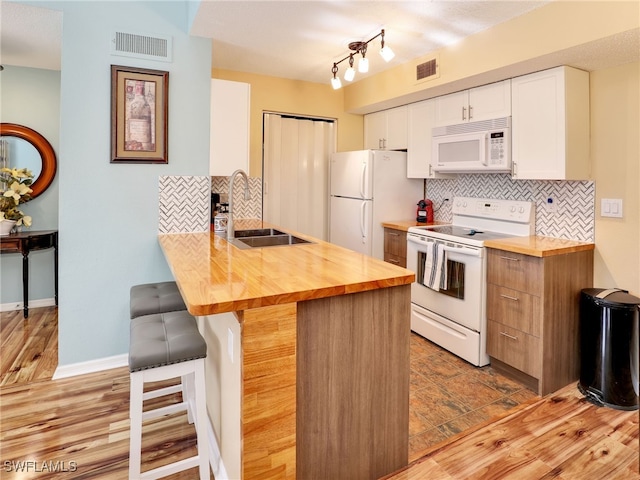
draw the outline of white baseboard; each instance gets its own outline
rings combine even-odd
[[[128,366],[128,353],[119,355],[68,365],[58,366],[55,371],[52,379],[54,380],[92,373],[119,367]]]
[[[215,480],[229,480],[229,478],[223,463],[219,446],[210,419],[209,419],[207,427],[207,433],[209,444],[209,454],[210,464]]]
[[[38,299],[29,301],[29,309],[34,308],[51,306],[55,306],[55,298],[47,298],[45,299]],[[0,312],[22,310],[24,306],[24,302],[12,302],[8,303],[0,304]]]

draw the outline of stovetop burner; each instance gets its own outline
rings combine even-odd
[[[455,197],[452,205],[453,221],[451,225],[440,225],[413,227],[409,228],[409,233],[422,235],[433,238],[474,246],[482,247],[487,240],[534,234],[535,210],[532,202],[461,197]]]
[[[451,225],[438,225],[440,226],[416,227],[412,228],[409,232],[417,233],[421,233],[431,237],[447,240],[454,240],[466,243],[472,243],[480,246],[485,241],[491,239],[506,238],[514,235],[476,229],[468,227],[464,227]]]

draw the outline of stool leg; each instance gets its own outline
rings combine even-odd
[[[188,374],[181,377],[182,391],[182,398],[187,407],[187,414],[189,424],[194,424],[194,374]]]
[[[205,380],[204,359],[197,359],[195,365],[195,374],[194,389],[196,409],[196,428],[199,463],[200,480],[210,480],[209,457],[209,451],[207,437],[207,432],[208,418],[206,406]]]
[[[143,401],[144,373],[142,372],[132,372],[130,375],[130,412],[129,416],[130,420],[129,479],[134,480],[140,478],[141,462],[142,419],[143,405]]]

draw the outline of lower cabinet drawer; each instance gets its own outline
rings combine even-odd
[[[497,285],[488,284],[487,289],[487,318],[492,321],[504,324],[512,328],[519,330],[537,337],[541,336],[541,314],[540,297],[535,296],[522,292]]]
[[[511,328],[495,321],[488,321],[487,336],[487,354],[531,376],[539,379],[541,375],[541,368],[540,339],[516,329]]]
[[[406,268],[406,257],[403,257],[389,253],[385,252],[384,255],[384,261]]]

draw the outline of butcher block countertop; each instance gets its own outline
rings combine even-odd
[[[190,313],[195,316],[199,316],[323,298],[395,286],[412,284],[414,277],[413,272],[299,233],[279,229],[309,240],[315,243],[247,249],[240,249],[227,242],[226,237],[211,233],[159,234],[159,242]],[[235,222],[236,230],[259,228],[280,228],[257,220],[239,220]]]
[[[595,249],[595,244],[591,243],[550,237],[538,236],[528,236],[526,237],[512,237],[500,239],[486,240],[483,246],[491,248],[538,257],[545,257]]]
[[[407,232],[410,227],[420,226],[437,225],[446,225],[448,222],[440,222],[436,221],[431,223],[420,223],[414,220],[401,220],[397,221],[386,221],[381,223],[383,227]]]

